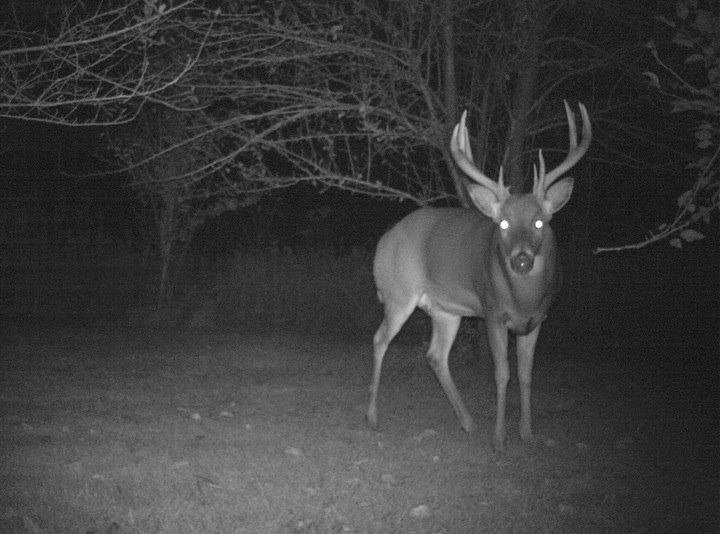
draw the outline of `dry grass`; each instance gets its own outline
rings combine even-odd
[[[535,375],[536,429],[545,442],[536,448],[522,445],[517,437],[517,388],[511,388],[509,451],[497,456],[489,447],[494,408],[494,389],[489,357],[455,359],[454,374],[479,427],[476,436],[463,434],[416,344],[393,343],[386,359],[379,404],[380,433],[369,430],[364,422],[370,366],[370,339],[296,333],[237,334],[55,329],[30,331],[16,328],[2,331],[0,365],[0,532],[547,532],[714,531],[718,525],[716,396],[697,397],[688,388],[670,393],[685,377],[629,366],[627,360],[598,346],[574,351],[572,359],[550,338],[542,344]]]

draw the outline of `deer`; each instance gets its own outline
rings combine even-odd
[[[467,183],[467,193],[476,209],[457,207],[425,207],[412,212],[393,226],[379,240],[374,257],[373,272],[378,298],[384,307],[384,317],[373,338],[374,357],[367,420],[371,428],[377,428],[377,399],[383,360],[389,345],[416,307],[430,316],[432,331],[427,358],[463,429],[472,433],[474,423],[460,396],[449,370],[448,360],[462,317],[483,317],[493,359],[496,390],[496,415],[493,442],[495,451],[502,451],[506,444],[506,393],[509,380],[508,347],[509,331],[516,336],[517,371],[520,391],[520,436],[523,442],[534,443],[531,420],[531,378],[536,342],[549,308],[561,285],[562,275],[555,236],[549,224],[551,217],[567,203],[573,190],[574,178],[562,176],[584,156],[590,145],[592,135],[589,115],[584,105],[579,103],[582,122],[581,141],[578,145],[575,114],[564,100],[570,147],[563,162],[547,173],[542,150],[538,151],[539,168],[533,163],[533,188],[531,193],[514,194],[504,185],[503,166],[499,168],[497,182],[488,177],[475,165],[466,124],[466,110],[451,135],[450,152],[455,163],[472,181]]]

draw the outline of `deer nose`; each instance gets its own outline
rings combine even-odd
[[[527,274],[533,268],[534,260],[533,256],[530,255],[525,252],[519,252],[511,258],[510,264],[512,269],[518,274]]]

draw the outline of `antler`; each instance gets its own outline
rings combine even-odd
[[[548,189],[558,178],[570,169],[581,159],[588,149],[590,145],[592,134],[591,126],[589,116],[585,106],[581,102],[579,105],[582,121],[582,139],[580,145],[577,144],[577,136],[575,115],[568,104],[566,100],[563,100],[568,123],[569,137],[569,149],[566,158],[555,168],[546,174],[544,173],[545,165],[541,150],[539,153],[540,165],[540,174],[536,182],[536,186],[540,186],[543,191]]]
[[[533,166],[533,192],[537,195],[544,196],[545,190],[544,182],[545,178],[545,163],[541,148],[538,152],[539,166],[539,175],[538,173],[538,169],[534,163]]]
[[[475,165],[470,145],[466,121],[467,109],[462,114],[460,122],[455,127],[452,134],[450,145],[451,152],[456,163],[470,178],[494,192],[498,198],[506,196],[510,193],[503,183],[503,170],[502,165],[500,168],[498,181],[496,182],[481,172]]]

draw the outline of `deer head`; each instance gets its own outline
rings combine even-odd
[[[569,133],[569,149],[566,158],[552,171],[546,172],[543,151],[539,149],[539,173],[537,166],[533,165],[534,180],[532,194],[512,194],[504,184],[503,169],[501,165],[497,182],[489,178],[475,166],[466,125],[466,110],[462,115],[460,123],[454,128],[450,144],[451,152],[456,162],[466,175],[475,181],[468,186],[468,192],[475,206],[498,225],[497,242],[512,271],[518,275],[526,275],[533,270],[535,259],[545,242],[546,227],[552,216],[566,204],[572,193],[574,181],[571,177],[559,178],[580,160],[589,147],[591,139],[591,128],[588,113],[583,103],[579,105],[583,127],[581,144],[578,146],[575,117],[568,104],[564,101]]]

